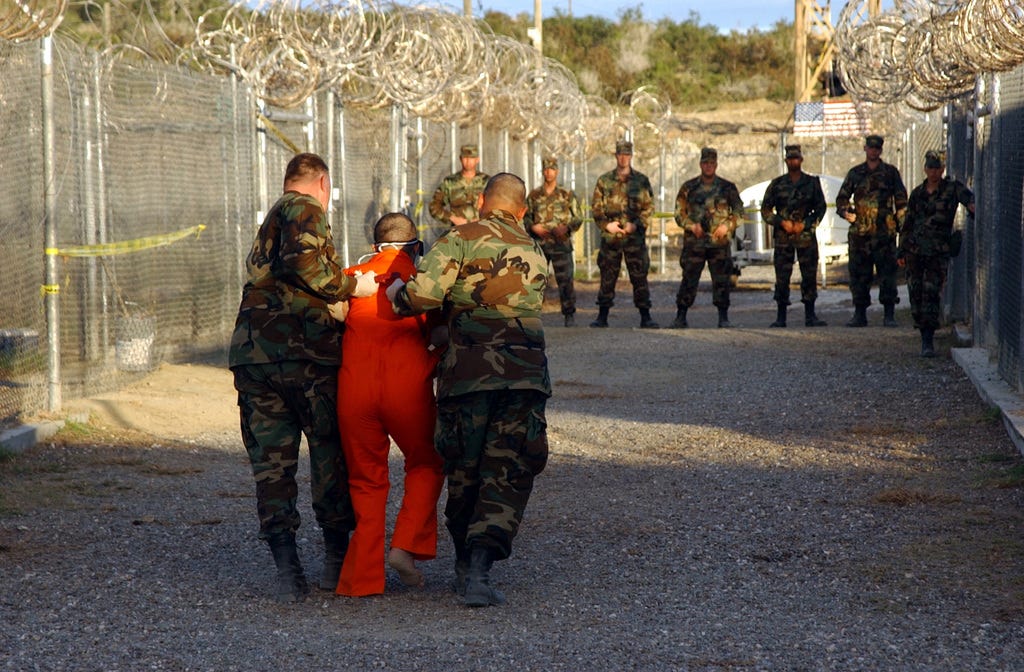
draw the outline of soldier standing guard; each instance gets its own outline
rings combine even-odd
[[[675,328],[687,328],[687,309],[694,303],[705,261],[711,275],[713,291],[713,304],[718,308],[718,328],[731,327],[728,317],[730,286],[732,278],[732,236],[742,220],[743,204],[735,184],[717,175],[717,150],[706,146],[700,153],[700,175],[682,183],[676,199],[675,222],[685,230],[680,260],[683,276],[677,295],[677,314],[671,326]]]
[[[597,261],[600,271],[600,285],[597,300],[599,311],[597,318],[590,327],[608,327],[608,314],[614,302],[615,287],[624,257],[633,292],[633,301],[641,316],[640,328],[659,328],[650,315],[651,303],[647,275],[651,265],[645,237],[647,227],[654,210],[652,189],[648,177],[631,167],[633,143],[619,140],[616,144],[616,168],[600,176],[595,187],[592,203],[592,215],[602,237]]]
[[[899,301],[897,285],[896,237],[907,207],[907,192],[897,168],[880,160],[884,139],[881,135],[867,135],[864,147],[866,160],[849,171],[837,194],[836,203],[837,213],[851,223],[848,234],[850,288],[855,311],[847,327],[867,327],[866,309],[870,304],[870,290],[874,272],[877,271],[879,287],[878,299],[884,308],[884,327],[895,327],[894,307]]]
[[[935,357],[933,337],[941,322],[940,295],[945,282],[949,259],[959,251],[951,242],[958,203],[964,205],[973,217],[975,210],[974,195],[964,184],[949,177],[943,178],[944,163],[942,155],[935,151],[927,151],[925,159],[926,180],[911,192],[906,216],[901,232],[897,256],[899,265],[906,267],[909,294],[914,325],[921,333],[921,357]]]
[[[445,177],[436,189],[428,209],[432,217],[444,225],[443,230],[437,235],[442,235],[449,228],[461,225],[478,218],[478,199],[489,177],[486,173],[478,172],[479,160],[479,152],[476,144],[465,144],[460,147],[460,156],[461,170]]]
[[[773,261],[776,278],[774,298],[777,304],[777,318],[770,327],[786,327],[794,258],[798,261],[801,277],[801,297],[805,310],[805,325],[811,327],[827,325],[814,314],[817,295],[817,267],[819,256],[816,228],[827,210],[826,202],[818,177],[802,172],[803,156],[799,145],[787,145],[784,150],[787,173],[772,180],[764,194],[761,210],[762,219],[773,226]]]
[[[543,184],[530,192],[527,198],[527,210],[523,220],[524,227],[531,236],[537,239],[554,272],[565,326],[570,327],[575,326],[576,298],[574,284],[574,264],[572,236],[582,225],[579,205],[574,192],[557,185],[558,169],[557,158],[545,157],[542,161]]]

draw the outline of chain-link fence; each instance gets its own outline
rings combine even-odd
[[[295,151],[315,151],[327,157],[336,186],[330,217],[342,263],[350,264],[369,251],[371,225],[383,211],[406,209],[428,243],[439,234],[425,207],[441,177],[457,169],[459,144],[479,143],[484,172],[517,172],[531,188],[539,182],[541,156],[551,150],[542,138],[453,111],[450,120],[418,114],[399,104],[350,105],[330,87],[312,91],[305,100],[284,110],[270,105],[241,77],[86,52],[58,38],[48,55],[44,41],[2,45],[3,73],[0,77],[0,127],[6,151],[0,159],[0,172],[13,187],[0,196],[0,254],[8,271],[8,289],[0,303],[0,416],[8,422],[27,412],[59,407],[61,397],[94,393],[165,361],[223,352],[234,319],[252,232],[279,193],[285,164]],[[1021,163],[1020,108],[1024,78],[1019,71],[980,78],[977,99],[926,112],[881,104],[872,115],[872,130],[887,134],[884,159],[899,166],[909,190],[921,182],[924,151],[946,146],[951,173],[966,180],[979,196],[979,218],[962,223],[972,233],[953,268],[948,295],[949,315],[973,323],[976,340],[998,353],[1004,377],[1017,383],[1019,363]],[[654,274],[676,271],[679,244],[670,218],[678,185],[697,174],[701,144],[718,147],[720,172],[743,189],[783,173],[782,145],[801,142],[807,171],[839,178],[863,159],[862,138],[808,138],[775,133],[716,135],[674,133],[662,117],[632,125],[623,112],[587,111],[603,131],[581,137],[576,150],[562,142],[562,180],[586,202],[599,175],[613,168],[613,140],[629,134],[637,148],[633,164],[652,179],[659,218],[649,230]],[[577,238],[578,273],[595,276],[596,230],[587,223]]]

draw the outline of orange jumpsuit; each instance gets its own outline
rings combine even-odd
[[[442,460],[434,448],[433,435],[436,416],[433,378],[438,357],[428,350],[430,328],[424,317],[397,317],[384,293],[388,282],[384,280],[375,296],[351,300],[342,345],[342,364],[338,379],[338,413],[342,447],[349,470],[349,484],[356,522],[337,585],[337,594],[357,597],[385,592],[385,512],[390,484],[388,458],[391,436],[405,457],[404,494],[391,539],[391,546],[409,552],[417,561],[436,557],[437,531],[437,504],[443,483]],[[387,247],[365,263],[345,270],[349,272],[375,270],[381,279],[397,272],[404,281],[416,272],[408,253]]]

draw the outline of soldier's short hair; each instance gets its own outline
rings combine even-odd
[[[615,152],[618,155],[633,155],[633,143],[629,141],[625,140],[621,140],[616,143],[616,147]]]
[[[700,163],[709,162],[717,162],[718,153],[716,149],[709,147],[705,147],[701,149],[700,158]]]
[[[287,165],[284,178],[284,182],[303,181],[313,179],[317,179],[324,174],[329,174],[329,170],[327,164],[319,155],[312,153],[299,153],[292,158]]]
[[[525,184],[522,179],[512,173],[502,172],[493,176],[487,181],[483,194],[485,200],[493,200],[510,206],[521,207],[525,204],[526,196]]]
[[[542,169],[558,169],[558,159],[552,156],[547,156],[542,159]]]
[[[379,218],[374,227],[374,243],[397,242],[403,242],[414,240],[417,236],[416,226],[408,216],[397,211],[385,214]]]
[[[477,144],[465,144],[460,147],[460,157],[467,157],[474,158],[479,156],[479,152]]]
[[[785,149],[785,158],[788,159],[793,158],[797,158],[802,159],[803,157],[800,145],[794,144],[792,145],[786,145],[784,149]]]
[[[928,150],[925,155],[925,159],[924,164],[925,168],[944,168],[944,157],[942,153],[936,150]]]
[[[884,137],[876,134],[867,135],[865,139],[865,146],[871,148],[877,148],[882,149],[884,142]]]

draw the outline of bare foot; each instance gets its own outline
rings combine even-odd
[[[416,568],[414,560],[410,553],[402,549],[396,548],[392,548],[389,553],[388,558],[388,564],[398,573],[402,583],[408,586],[422,588],[425,584],[425,580],[423,574]]]

